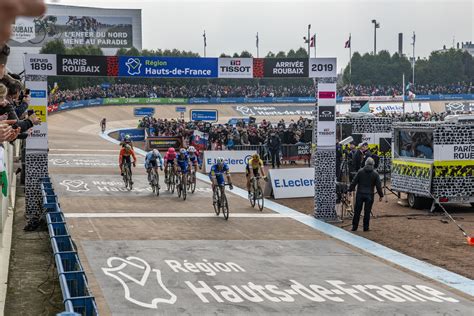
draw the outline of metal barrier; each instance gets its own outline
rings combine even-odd
[[[305,160],[309,161],[311,157],[311,148],[310,144],[282,144],[280,152],[280,160],[285,161],[290,161]],[[261,158],[266,164],[271,163],[271,154],[269,150],[267,145],[237,145],[233,147],[233,150],[246,150],[255,151],[259,154]]]
[[[98,311],[95,299],[88,286],[87,279],[74,243],[66,225],[66,220],[58,202],[58,197],[54,194],[54,190],[50,178],[46,177],[41,179],[41,186],[43,197],[43,207],[46,212],[46,220],[55,262],[59,279],[65,310],[63,313],[57,314],[62,316],[71,315],[93,316],[98,315]]]

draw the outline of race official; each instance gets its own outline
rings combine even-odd
[[[356,231],[358,227],[362,208],[363,206],[364,208],[363,230],[368,232],[372,207],[374,200],[374,187],[376,187],[380,202],[383,197],[383,193],[379,174],[374,169],[375,161],[371,158],[367,158],[364,168],[360,169],[350,185],[349,190],[351,193],[357,187],[354,215],[352,225],[352,231]]]

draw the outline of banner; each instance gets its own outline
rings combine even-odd
[[[135,57],[119,56],[119,76],[130,77],[144,77],[167,78],[217,78],[218,58],[196,58],[182,57],[178,58],[174,57]]]
[[[68,16],[46,15],[38,18],[18,18],[13,26],[12,36],[9,45],[13,47],[42,47],[47,43],[54,40],[60,40],[67,47],[73,47],[87,45],[91,45],[103,48],[127,48],[133,46],[132,17],[100,16]]]
[[[467,102],[451,101],[453,102],[445,103],[445,110],[451,112],[455,114],[460,113],[467,111],[474,111],[474,102]]]
[[[218,58],[218,78],[253,78],[253,62],[252,58]]]
[[[308,77],[308,58],[265,58],[263,64],[263,77],[267,78],[271,78]]]
[[[140,116],[138,117],[149,116],[153,116],[155,112],[155,109],[150,107],[142,107],[138,108],[134,108],[134,116]]]
[[[314,197],[314,168],[293,168],[289,169],[270,169],[269,172],[270,179],[275,199],[307,197]]]
[[[48,111],[47,104],[47,81],[27,81],[25,85],[32,91],[31,98],[29,110],[34,110],[36,117],[40,119],[41,123],[42,124],[33,126],[31,130],[31,134],[27,137],[26,142],[26,150],[39,150],[44,151],[48,150],[48,128],[47,115]]]
[[[128,135],[129,135],[131,140],[134,141],[144,141],[145,139],[145,129],[143,128],[137,128],[133,129],[127,129],[121,130],[119,131],[118,140],[120,141],[124,140],[125,136]]]
[[[317,118],[318,122],[317,127],[317,146],[320,147],[335,148],[336,142],[336,83],[318,83],[318,93]]]
[[[194,110],[190,110],[190,120],[193,121],[198,121],[217,122],[218,120],[218,111],[216,110],[200,110],[192,109]]]
[[[470,160],[474,166],[474,144],[460,144],[454,145],[434,144],[434,161],[461,161]]]
[[[405,111],[403,108],[403,103],[369,103],[369,108],[371,112],[376,114],[384,111],[387,113],[401,113],[406,112],[404,113],[419,112],[431,112],[431,107],[429,103],[425,102],[405,102]]]
[[[359,101],[366,101],[364,100],[379,102],[401,101],[403,101],[403,96],[399,95],[401,96],[346,96],[342,97],[342,102]],[[417,98],[418,100],[418,95]]]
[[[55,76],[57,73],[57,66],[56,55],[52,54],[26,54],[24,63],[26,75],[48,75]]]
[[[336,58],[309,58],[309,78],[337,78],[337,69]]]
[[[353,100],[351,102],[351,112],[359,112],[368,102],[368,100],[361,100],[357,101]]]
[[[213,164],[215,164],[218,157],[223,157],[225,161],[229,166],[231,173],[245,173],[246,162],[252,157],[250,156],[256,152],[254,151],[223,151],[204,151],[204,157],[205,167],[206,173],[209,173]]]
[[[158,150],[162,151],[166,151],[171,147],[178,149],[181,147],[182,143],[182,138],[178,137],[155,136],[149,136],[146,140],[146,150],[158,149]]]
[[[314,106],[255,106],[251,106],[239,105],[232,108],[244,116],[281,116],[290,115],[311,116],[314,110]]]
[[[307,159],[309,160],[311,156],[311,147],[309,144],[305,144],[299,145],[295,144],[293,145],[283,145],[281,149],[282,159],[285,160],[290,160],[294,161],[298,160]]]
[[[62,76],[108,76],[107,65],[107,56],[85,56],[61,55],[57,55],[57,75]]]

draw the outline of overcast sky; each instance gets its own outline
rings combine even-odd
[[[203,54],[203,29],[207,32],[207,57],[218,56],[223,52],[230,54],[237,51],[248,50],[256,57],[255,34],[259,32],[260,42],[260,57],[264,57],[268,51],[277,52],[281,50],[287,51],[292,48],[307,47],[302,38],[307,34],[307,25],[312,24],[311,33],[317,33],[317,55],[321,57],[337,57],[339,70],[349,61],[349,50],[344,48],[345,42],[352,33],[352,52],[358,51],[362,53],[373,51],[373,28],[372,19],[379,21],[381,27],[377,31],[377,50],[385,49],[392,53],[398,50],[398,32],[404,33],[404,53],[412,56],[411,33],[416,31],[416,56],[427,57],[431,51],[439,49],[444,45],[451,47],[454,41],[459,42],[473,41],[474,27],[474,0],[410,0],[378,0],[365,1],[357,0],[269,1],[265,0],[255,1],[222,0],[218,1],[176,0],[171,1],[154,0],[56,0],[49,3],[121,8],[142,8],[143,48],[153,49],[160,48],[174,48],[194,51]]]

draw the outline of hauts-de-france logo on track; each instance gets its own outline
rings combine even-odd
[[[139,58],[129,58],[125,64],[127,67],[127,71],[129,75],[138,75],[142,72],[141,71],[142,64]]]

